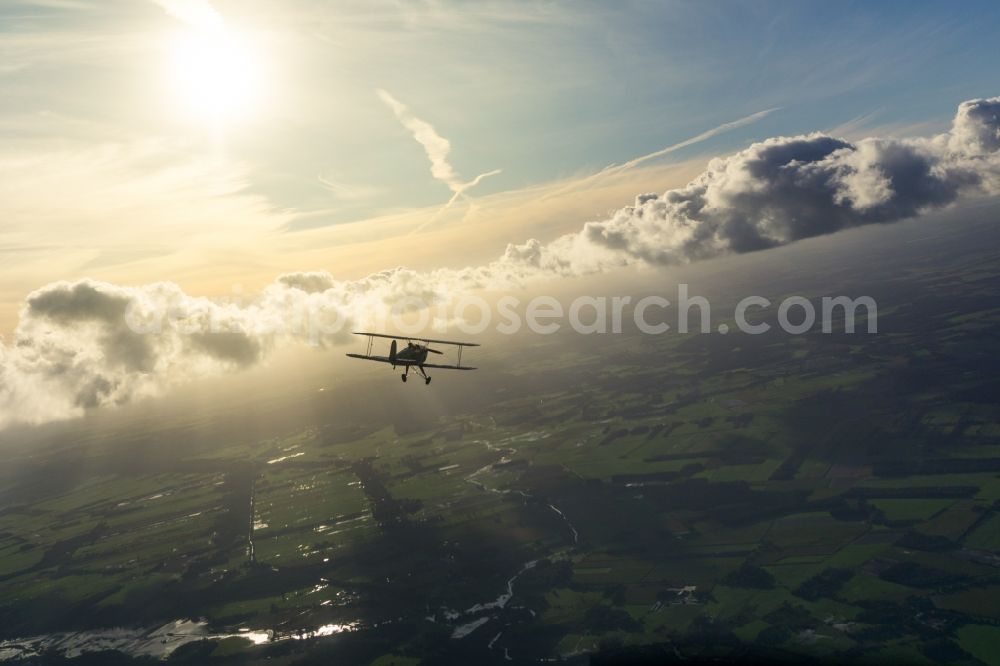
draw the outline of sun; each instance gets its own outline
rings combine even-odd
[[[263,99],[263,66],[258,53],[249,38],[225,27],[192,30],[176,35],[171,42],[169,52],[169,68],[173,94],[178,105],[185,114],[216,129],[223,129],[246,120],[258,112]]]

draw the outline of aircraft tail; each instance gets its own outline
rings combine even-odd
[[[394,338],[391,342],[389,356],[389,360],[395,368],[397,353],[397,342]]]

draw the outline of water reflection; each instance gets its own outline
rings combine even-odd
[[[58,632],[31,637],[0,641],[0,661],[22,660],[36,658],[46,655],[55,655],[71,659],[90,653],[113,650],[131,657],[149,657],[165,660],[179,648],[189,643],[206,640],[242,639],[254,645],[258,645],[285,640],[304,640],[329,636],[354,631],[360,628],[360,623],[326,624],[311,630],[301,629],[294,633],[281,635],[269,629],[256,630],[245,627],[239,629],[237,633],[210,633],[206,622],[184,619],[173,621],[155,628],[116,628],[74,632]]]

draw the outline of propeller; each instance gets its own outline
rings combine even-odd
[[[444,352],[427,347],[424,349],[428,352],[438,354],[440,355],[444,353]]]

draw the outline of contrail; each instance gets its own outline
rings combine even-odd
[[[431,171],[432,177],[444,183],[454,192],[460,188],[461,183],[457,175],[447,159],[451,148],[450,142],[439,134],[431,124],[413,115],[406,105],[396,99],[389,93],[382,89],[377,89],[376,93],[384,104],[389,107],[397,119],[406,129],[410,131],[413,137],[423,148],[431,164]]]
[[[707,140],[718,135],[754,123],[783,107],[773,107],[718,126],[695,136],[648,154],[638,157],[619,165],[611,165],[594,174],[575,181],[560,189],[543,196],[543,200],[561,195],[604,177],[621,173],[641,164]]]
[[[382,102],[386,104],[403,126],[410,131],[416,141],[421,144],[431,164],[431,173],[433,177],[447,185],[453,194],[447,203],[426,221],[409,233],[416,233],[433,223],[465,193],[488,177],[502,173],[499,169],[480,174],[468,182],[462,182],[447,159],[451,149],[451,144],[446,138],[442,137],[430,123],[414,116],[406,105],[399,101],[384,89],[377,89],[376,93]]]
[[[603,172],[616,173],[629,169],[647,161],[666,155],[681,149],[701,142],[725,132],[751,124],[782,108],[780,107],[773,107],[724,124],[678,143],[640,157],[636,158],[616,167],[614,166],[606,168]]]
[[[451,198],[427,220],[416,227],[409,234],[417,233],[436,222],[444,212],[445,212],[457,201],[459,197],[463,197],[465,192],[478,184],[483,180],[488,177],[499,174],[503,170],[497,169],[479,175],[469,182],[462,185],[456,190]]]
[[[540,200],[547,200],[577,189],[602,178],[624,172],[641,164],[707,140],[718,135],[753,123],[780,109],[782,107],[773,107],[749,115],[733,121],[728,122],[672,145],[633,159],[619,165],[611,165],[594,174],[575,181],[555,191],[543,195]],[[486,177],[500,172],[496,170],[479,176],[464,187],[458,189],[448,203],[432,215],[428,220],[421,224],[410,233],[416,233],[436,222],[444,212],[450,208],[465,189],[472,187]]]

